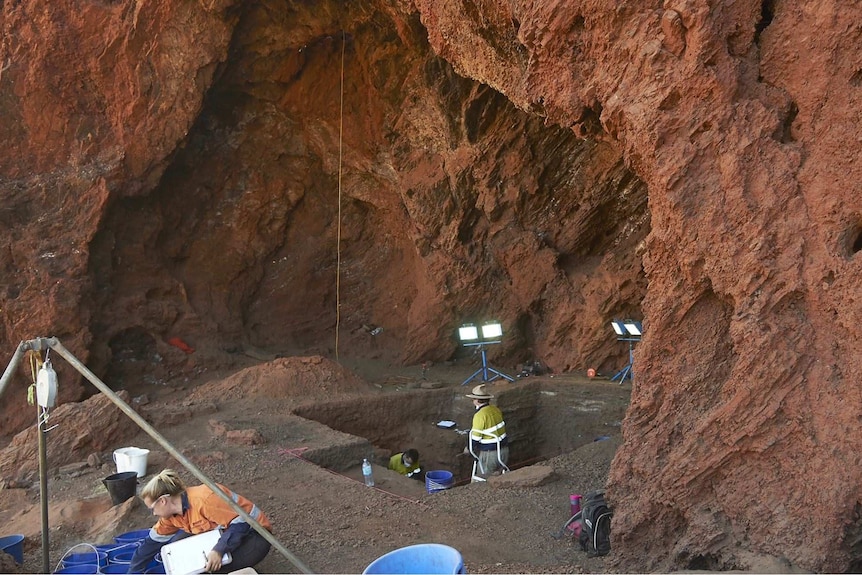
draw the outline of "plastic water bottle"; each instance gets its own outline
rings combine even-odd
[[[579,494],[570,494],[570,503],[572,516],[576,514],[581,510],[581,502],[582,496]]]
[[[582,496],[579,494],[570,494],[570,502],[572,517],[581,511],[581,504]],[[581,526],[579,518],[568,525],[567,530],[575,537],[579,537],[581,530]]]
[[[364,479],[365,485],[372,487],[374,486],[374,481],[372,473],[372,467],[370,463],[367,459],[363,459],[362,466],[362,472]]]

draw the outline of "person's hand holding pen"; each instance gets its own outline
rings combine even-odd
[[[205,571],[209,572],[214,572],[220,569],[222,565],[222,555],[214,550],[212,550],[208,553],[204,553],[204,557],[206,561]]]

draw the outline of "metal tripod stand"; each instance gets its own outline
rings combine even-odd
[[[514,382],[514,378],[499,371],[488,365],[485,346],[488,343],[500,343],[498,342],[485,342],[477,344],[464,344],[468,346],[478,346],[481,356],[482,364],[480,368],[464,381],[461,385],[465,385],[472,380],[481,374],[483,382],[489,382],[501,377],[509,381]],[[491,376],[488,374],[494,374]]]
[[[633,362],[633,342],[641,340],[639,338],[618,338],[618,341],[629,341],[629,363],[612,377],[610,381],[615,381],[618,377],[620,386],[628,376],[630,382],[633,382],[633,374],[632,370]]]

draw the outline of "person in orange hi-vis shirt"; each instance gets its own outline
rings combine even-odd
[[[141,491],[140,497],[155,516],[159,518],[142,544],[136,550],[129,567],[129,573],[143,573],[147,565],[165,544],[174,540],[181,530],[188,535],[195,535],[219,528],[223,531],[216,545],[207,555],[206,571],[213,573],[224,573],[256,565],[268,554],[271,544],[248,524],[232,507],[206,485],[187,487],[175,471],[166,468],[149,481]],[[271,532],[272,527],[267,517],[254,503],[223,486],[217,486],[264,528]],[[222,556],[229,552],[233,558],[229,565],[222,566]]]

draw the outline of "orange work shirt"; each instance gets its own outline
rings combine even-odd
[[[194,535],[210,531],[220,526],[225,528],[229,526],[239,515],[229,504],[205,485],[187,488],[185,493],[190,507],[184,510],[183,514],[160,519],[153,528],[160,536],[171,536],[181,529],[186,532]],[[219,488],[267,530],[272,532],[272,527],[267,517],[256,505],[247,499],[233,492],[223,485],[217,484]]]

